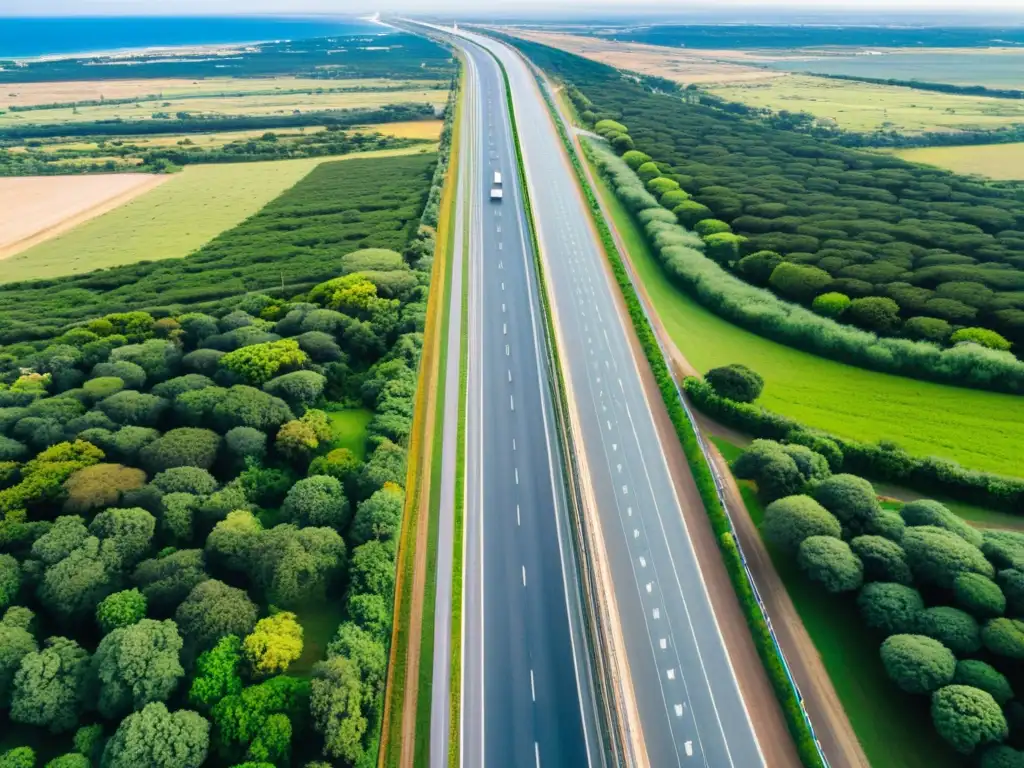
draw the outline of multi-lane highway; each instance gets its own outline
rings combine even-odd
[[[517,53],[490,38],[460,32],[477,69],[485,137],[479,170],[485,179],[498,164],[509,180],[514,178],[501,80],[477,45],[495,53],[508,72],[546,276],[551,289],[559,349],[580,437],[576,448],[584,454],[587,477],[604,541],[647,761],[652,765],[760,766],[765,763],[722,638],[665,459],[624,318],[585,204],[533,75]],[[531,733],[554,740],[561,750],[580,749],[579,728],[562,729],[579,715],[569,711],[573,634],[564,631],[562,654],[555,646],[559,634],[549,628],[542,638],[533,634],[533,621],[566,625],[565,617],[560,580],[567,573],[564,543],[506,511],[515,497],[521,518],[526,504],[549,509],[552,495],[551,428],[544,388],[536,382],[548,375],[539,354],[536,282],[528,266],[524,216],[515,195],[483,215],[480,302],[469,321],[479,332],[479,346],[471,350],[471,389],[482,435],[469,434],[483,483],[470,472],[470,486],[481,490],[482,524],[466,533],[483,538],[478,546],[484,562],[466,558],[467,640],[465,648],[464,765],[525,764]],[[559,721],[545,722],[533,702],[541,662],[534,655],[542,645],[547,663],[543,669]],[[501,730],[496,733],[488,710],[479,736],[471,727],[477,702],[501,709]],[[555,752],[547,765],[581,765],[580,752]],[[510,293],[513,267],[523,288],[515,300]],[[523,565],[522,592],[501,585],[515,583]],[[517,446],[501,445],[519,429]],[[533,671],[532,688],[522,676],[526,666]],[[481,568],[483,584],[475,584],[473,568]],[[478,628],[469,621],[476,612],[484,619]],[[541,592],[557,600],[538,604]]]
[[[469,363],[465,518],[464,597],[461,759],[464,766],[601,766],[591,685],[581,624],[578,584],[566,529],[568,522],[550,398],[537,279],[526,223],[500,69],[488,52],[466,41],[467,81],[475,96],[466,103],[473,112],[468,121],[472,175],[470,197]],[[502,200],[490,200],[495,171],[502,175]],[[432,728],[432,755],[442,753],[437,747],[444,734]]]

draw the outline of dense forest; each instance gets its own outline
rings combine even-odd
[[[290,75],[326,79],[372,78],[449,80],[455,75],[455,65],[450,51],[425,38],[401,32],[386,32],[379,35],[364,35],[266,43],[247,47],[223,56],[200,53],[170,58],[164,53],[136,56],[129,59],[110,57],[75,58],[21,62],[0,61],[0,84],[47,81],[182,78],[266,77],[276,75]]]
[[[140,282],[180,283],[188,275],[236,295],[209,310],[100,312],[131,302],[122,291],[135,283],[127,270],[105,286],[90,284],[91,317],[51,337],[0,347],[0,705],[4,766],[33,766],[37,759],[59,768],[190,768],[239,765],[373,766],[376,756],[393,605],[396,547],[404,510],[405,444],[410,428],[444,162],[432,156],[325,164],[254,217],[194,256],[175,262],[169,276],[142,271]],[[243,292],[231,276],[259,281],[263,263],[319,283],[306,290],[291,282],[283,295]],[[353,409],[368,409],[373,415],[363,432],[345,417]]]
[[[337,275],[337,257],[357,248],[402,249],[416,231],[436,153],[385,158],[356,159],[321,164],[305,178],[244,223],[225,232],[186,258],[133,264],[65,278],[0,285],[0,344],[54,336],[69,324],[103,313],[145,309],[158,315],[175,314],[192,305],[223,301],[244,292],[271,292],[290,295]]]
[[[847,149],[810,135],[784,130],[707,105],[691,103],[674,95],[654,93],[610,67],[540,45],[514,41],[538,65],[571,84],[581,119],[591,125],[610,118],[613,123],[605,133],[665,206],[674,212],[680,224],[718,241],[707,253],[724,268],[754,285],[766,287],[787,300],[808,305],[822,314],[879,334],[947,344],[967,340],[1019,351],[1024,343],[1024,189],[986,183],[887,156]]]

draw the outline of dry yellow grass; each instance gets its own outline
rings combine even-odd
[[[406,138],[439,140],[443,126],[443,120],[425,120],[421,121],[396,122],[353,127],[352,131],[375,132],[399,138]]]
[[[895,151],[895,154],[908,161],[936,166],[959,173],[980,175],[999,180],[1024,180],[1024,143],[947,147],[935,147]]]
[[[289,77],[244,79],[216,78],[194,80],[186,79],[150,79],[50,82],[9,84],[0,88],[0,110],[12,105],[21,106],[142,97],[156,95],[170,97],[188,94],[297,89],[340,88],[360,86],[377,87],[395,85],[396,81],[381,79],[343,79],[331,80]],[[408,81],[412,88],[424,86],[426,81]]]
[[[502,31],[522,38],[560,49],[612,66],[645,74],[663,77],[682,83],[721,83],[763,81],[779,77],[784,73],[722,60],[737,56],[735,51],[691,50],[605,40],[589,37],[558,33],[525,31],[511,28]]]

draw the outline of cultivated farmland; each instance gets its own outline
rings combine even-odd
[[[975,174],[998,180],[1024,180],[1024,142],[1011,144],[981,145],[946,147],[931,147],[896,151],[896,155],[908,161],[936,166],[962,174]]]
[[[972,469],[1014,475],[1020,475],[1020,446],[1024,438],[1024,405],[1017,396],[959,388],[879,373],[831,361],[771,341],[732,324],[709,311],[669,281],[624,207],[602,180],[599,190],[627,244],[640,278],[670,336],[687,360],[702,373],[715,366],[737,362],[748,365],[762,375],[767,383],[759,401],[763,406],[816,428],[863,441],[893,440],[914,454],[943,456]]]
[[[126,175],[107,175],[58,178],[50,177],[0,178],[0,259],[6,259],[36,243],[54,236],[118,206],[166,181],[169,177],[138,174]],[[11,262],[5,261],[0,269],[0,275],[6,276],[11,268]]]
[[[883,85],[837,80],[801,75],[793,75],[759,82],[736,84],[717,84],[707,87],[713,94],[726,100],[740,102],[751,107],[809,113],[820,119],[834,120],[840,129],[858,132],[872,131],[884,128],[909,133],[928,131],[988,130],[1024,122],[1024,104],[1014,100],[956,95]]]

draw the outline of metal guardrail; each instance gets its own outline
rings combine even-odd
[[[826,766],[830,766],[806,709],[803,697],[775,632],[769,615],[748,565],[747,560],[733,523],[733,518],[718,468],[712,456],[706,440],[685,398],[680,384],[671,366],[667,366],[678,398],[693,429],[703,456],[711,470],[717,495],[727,518],[730,533],[739,553],[746,578],[754,596],[788,680],[796,695],[804,721],[814,740],[819,757]],[[655,312],[648,305],[645,294],[637,288],[639,281],[633,269],[631,261],[620,253],[620,258],[638,299],[640,307],[647,322],[653,330],[660,327],[651,320]],[[531,64],[533,70],[548,107],[567,135],[572,129],[566,122],[555,104],[547,82]],[[656,330],[653,334],[664,361],[671,359],[660,334]],[[603,203],[594,193],[607,221],[609,215]]]

